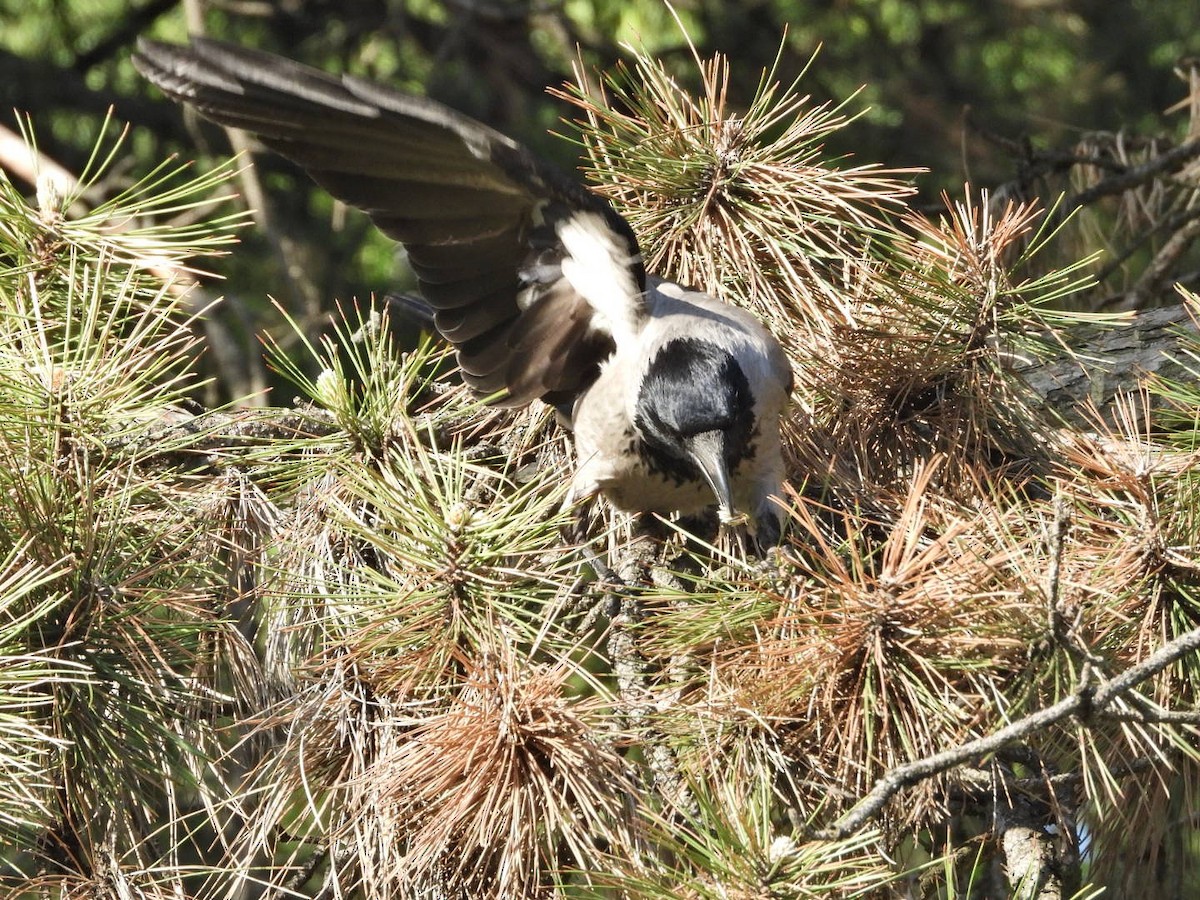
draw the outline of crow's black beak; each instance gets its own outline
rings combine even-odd
[[[725,433],[719,430],[711,430],[685,438],[684,445],[690,458],[696,465],[716,497],[720,520],[724,524],[735,520],[728,470],[725,459]]]

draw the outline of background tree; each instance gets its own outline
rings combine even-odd
[[[1085,895],[1190,895],[1197,672],[1194,336],[1172,336],[1177,365],[1129,396],[1105,389],[1092,413],[1039,386],[1048,373],[1105,374],[1094,353],[1144,341],[1137,322],[1093,313],[1171,303],[1191,270],[1197,89],[1185,60],[1181,80],[1081,66],[1060,33],[1105,48],[1105,14],[1051,4],[1036,21],[1022,6],[878,3],[827,10],[765,3],[736,17],[714,3],[681,10],[694,51],[663,9],[409,5],[248,11],[188,6],[189,26],[430,91],[568,160],[574,151],[538,135],[557,112],[579,120],[593,182],[623,210],[666,270],[754,306],[788,342],[800,384],[790,431],[789,538],[776,556],[751,564],[669,524],[635,540],[620,522],[604,530],[623,586],[587,581],[560,538],[564,443],[542,412],[490,413],[444,384],[433,348],[401,349],[363,301],[323,328],[325,299],[388,283],[392,249],[269,158],[238,176],[260,219],[228,266],[227,318],[199,317],[204,295],[173,290],[171,268],[220,247],[230,219],[197,226],[198,204],[223,178],[155,177],[130,187],[158,134],[193,144],[131,78],[123,47],[149,21],[166,38],[184,31],[175,8],[150,4],[117,17],[61,4],[13,20],[11,65],[59,76],[8,82],[34,91],[42,153],[85,175],[78,190],[43,188],[32,203],[4,182],[0,439],[5,453],[0,707],[10,727],[0,745],[0,856],[12,895],[536,896]],[[308,397],[296,408],[200,412],[192,405],[266,382],[249,364],[211,390],[200,381],[196,328],[223,368],[240,359],[225,338],[266,319],[268,289],[286,299],[267,352],[276,382]],[[1020,138],[1035,93],[1039,111],[1083,116],[1089,101],[1146,132],[1043,145]],[[844,98],[858,58],[882,66],[881,41],[910,66],[870,88],[879,112],[859,119],[803,94]],[[90,166],[91,111],[107,91],[141,123],[123,149]],[[1124,53],[1178,53],[1175,4],[1157,4],[1122,34]],[[998,190],[934,203],[965,133],[973,173],[994,171]],[[919,121],[920,96],[932,119],[917,156],[862,149]],[[940,166],[913,196],[905,174],[858,163],[873,158]],[[610,39],[639,30],[645,46],[613,69]],[[976,130],[954,127],[966,86],[972,86]],[[585,59],[554,102],[541,93],[570,73],[577,42]],[[821,30],[829,51],[793,86]],[[736,41],[736,64],[708,53]],[[772,76],[741,62],[775,58]]]

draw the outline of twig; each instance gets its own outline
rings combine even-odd
[[[30,185],[40,187],[48,181],[59,197],[67,197],[78,192],[80,186],[77,178],[71,172],[54,160],[31,147],[23,137],[4,125],[0,125],[0,169],[20,179]],[[89,189],[70,207],[61,211],[68,216],[83,215],[87,210],[88,203],[96,203],[100,199]],[[171,282],[173,273],[166,273],[166,279]]]
[[[1128,722],[1136,722],[1142,724],[1173,724],[1200,725],[1200,710],[1173,710],[1157,708],[1149,701],[1145,701],[1146,705],[1144,708],[1141,701],[1145,698],[1139,698],[1139,702],[1135,703],[1139,708],[1138,710],[1110,710],[1100,713],[1099,717],[1113,721]]]
[[[1048,173],[1068,170],[1076,166],[1088,166],[1120,174],[1128,172],[1128,164],[1097,154],[1081,154],[1070,150],[1036,149],[1028,138],[1014,139],[998,133],[979,122],[968,107],[965,118],[967,127],[986,142],[998,147],[1017,161],[1024,171],[1025,177],[1020,180],[1023,188],[1037,178]]]
[[[330,857],[330,847],[322,841],[322,845],[313,850],[312,854],[305,863],[296,867],[291,874],[279,887],[266,895],[269,900],[276,900],[289,896],[297,896],[303,885],[311,879],[319,867],[325,863]]]
[[[1155,221],[1151,226],[1139,232],[1129,244],[1117,253],[1113,253],[1104,266],[1095,276],[1096,284],[1103,284],[1118,271],[1151,240],[1162,234],[1172,235],[1192,221],[1200,217],[1200,205],[1179,211],[1168,218]],[[1125,292],[1121,296],[1128,296],[1129,292]]]
[[[1055,209],[1058,219],[1064,218],[1078,209],[1104,197],[1123,193],[1161,174],[1180,168],[1190,160],[1200,155],[1200,138],[1180,145],[1120,174],[1113,175],[1069,197]]]
[[[1159,250],[1128,293],[1127,304],[1133,308],[1140,308],[1150,298],[1160,291],[1164,283],[1172,279],[1172,269],[1200,235],[1200,211],[1188,210],[1194,216],[1175,231]]]
[[[1074,788],[1085,782],[1085,774],[1079,771],[1023,777],[1005,777],[1000,780],[1000,785],[1005,791],[1038,794],[1049,792],[1056,793],[1063,789]],[[964,766],[957,775],[964,782],[990,794],[996,790],[998,777],[995,769]],[[1161,762],[1161,758],[1140,757],[1130,762],[1112,767],[1111,772],[1114,779],[1145,772]],[[960,788],[965,796],[972,796],[972,791],[967,788]]]
[[[816,832],[813,837],[824,840],[841,840],[853,834],[870,820],[900,791],[978,757],[994,753],[1006,745],[1019,740],[1081,712],[1098,713],[1142,682],[1152,677],[1187,654],[1200,649],[1200,627],[1166,644],[1141,663],[1091,688],[1085,688],[1049,707],[1039,710],[988,735],[919,760],[895,767],[878,780],[870,792],[830,828]]]

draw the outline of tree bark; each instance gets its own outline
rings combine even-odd
[[[1007,798],[999,796],[995,808],[995,829],[1003,851],[1009,898],[1013,900],[1060,900],[1064,895],[1060,861],[1056,849],[1056,837],[1046,830],[1044,808],[1040,816],[1028,800],[1020,797]]]
[[[1139,391],[1155,377],[1194,384],[1200,381],[1200,360],[1188,360],[1183,352],[1188,343],[1200,344],[1200,332],[1185,306],[1174,306],[1137,312],[1130,316],[1127,323],[1116,326],[1089,326],[1082,330],[1072,356],[1065,354],[1047,362],[1014,366],[1014,370],[1042,400],[1068,423],[1087,427],[1096,425],[1095,416],[1088,413],[1093,405],[1105,422],[1114,423],[1117,418],[1115,405],[1120,398]]]

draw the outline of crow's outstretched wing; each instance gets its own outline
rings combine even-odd
[[[644,314],[645,275],[635,238],[627,223],[604,201],[506,136],[430,100],[407,95],[350,76],[336,77],[277,56],[197,38],[188,47],[141,40],[133,60],[139,71],[171,97],[217,123],[249,131],[269,148],[295,162],[335,197],[366,212],[383,232],[404,244],[423,293],[435,310],[435,328],[455,346],[465,380],[482,393],[506,392],[497,402],[520,406],[538,397],[561,405],[592,383],[600,363]]]

